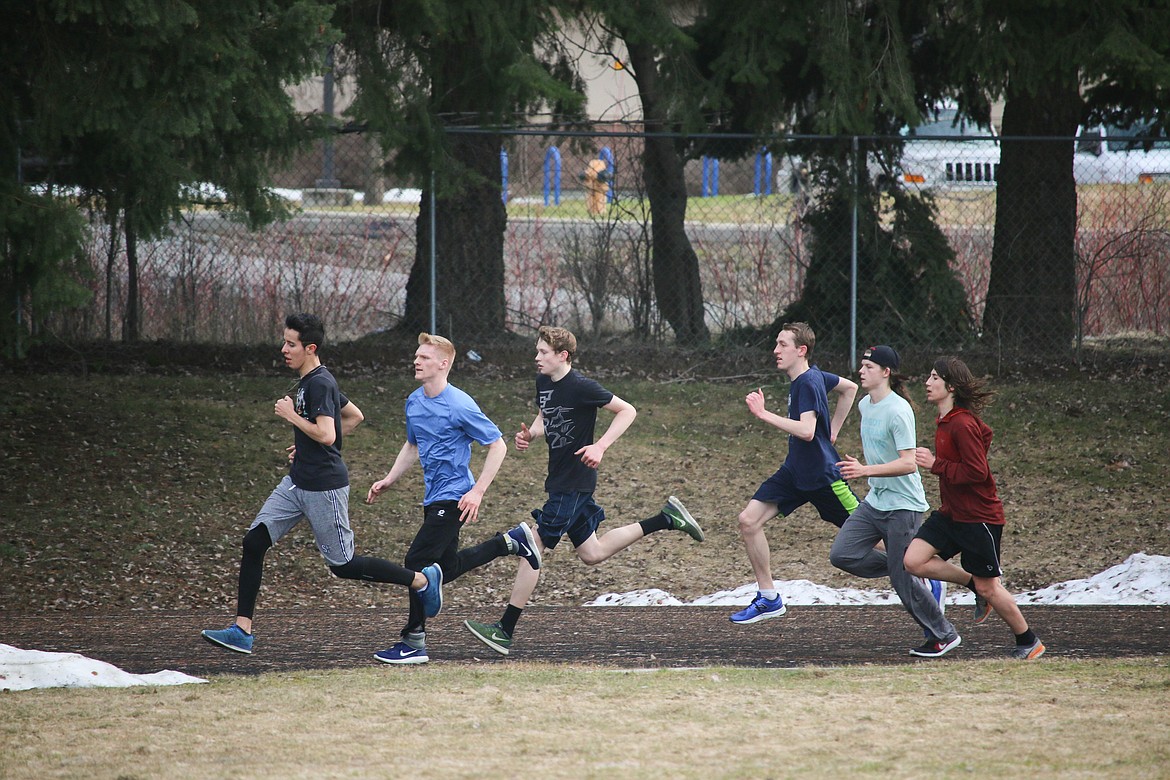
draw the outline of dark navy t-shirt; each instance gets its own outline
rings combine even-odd
[[[839,376],[821,370],[814,365],[791,381],[788,398],[788,418],[797,422],[806,411],[815,411],[817,416],[815,433],[812,441],[806,441],[796,436],[789,435],[789,452],[783,465],[793,473],[795,485],[802,490],[815,490],[824,487],[842,478],[836,464],[841,460],[831,442],[831,421],[827,393],[835,388],[840,380]]]
[[[324,366],[320,366],[300,379],[293,398],[296,414],[313,423],[319,415],[330,417],[334,420],[336,436],[334,444],[326,446],[317,442],[298,428],[294,429],[295,456],[290,471],[290,477],[295,485],[303,490],[324,491],[346,487],[349,483],[347,467],[341,457],[342,435],[340,414],[341,406],[341,395],[335,379]]]
[[[597,470],[586,466],[575,453],[580,449],[593,443],[598,408],[608,405],[614,396],[597,382],[572,369],[556,383],[549,377],[539,373],[536,380],[536,398],[542,416],[549,453],[548,472],[544,488],[548,493],[571,492],[594,492],[597,481]]]

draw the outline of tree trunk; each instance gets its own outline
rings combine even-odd
[[[505,312],[503,251],[506,213],[501,196],[500,171],[500,138],[495,135],[451,135],[450,144],[455,167],[466,171],[463,180],[435,197],[436,331],[454,341],[498,336],[505,332]],[[431,275],[430,186],[423,191],[419,217],[416,223],[416,256],[406,288],[406,303],[403,327],[410,331],[429,330],[431,318],[430,303]]]
[[[997,347],[1052,353],[1069,352],[1075,332],[1076,292],[1075,244],[1077,196],[1073,171],[1074,136],[1083,108],[1075,82],[1053,85],[1037,95],[1009,94],[1005,103],[992,258],[990,279],[983,321],[984,341]],[[1053,141],[1010,140],[1014,136],[1062,137]]]
[[[112,322],[113,316],[113,276],[120,233],[118,221],[120,210],[112,207],[107,209],[107,217],[109,233],[109,246],[107,251],[105,281],[105,337],[108,342],[113,340]]]
[[[646,137],[644,141],[643,172],[645,186],[651,209],[652,235],[652,261],[654,288],[660,312],[673,329],[678,344],[691,345],[706,341],[710,335],[706,324],[697,256],[685,231],[687,196],[684,174],[685,161],[675,146],[675,139],[664,137]],[[633,42],[627,37],[626,42],[642,106],[645,127],[648,133],[665,131],[668,118],[661,107],[654,47],[644,43]]]
[[[126,248],[128,272],[127,287],[126,314],[123,330],[123,340],[129,342],[137,342],[140,338],[139,297],[139,286],[137,256],[137,238],[129,205],[127,204],[124,215],[124,231],[126,242]]]

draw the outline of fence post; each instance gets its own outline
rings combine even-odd
[[[437,297],[436,288],[437,278],[436,255],[436,209],[435,186],[435,173],[433,167],[430,173],[429,204],[430,215],[429,236],[430,288],[429,302],[430,312],[429,332],[433,334],[437,332],[436,328],[437,314]]]
[[[500,157],[502,184],[501,197],[504,204],[508,203],[509,175],[508,154],[505,148],[501,145],[500,153]]]
[[[544,163],[543,197],[545,206],[549,206],[550,182],[553,193],[554,205],[560,205],[562,169],[562,159],[558,147],[550,146],[546,152]]]
[[[609,185],[606,196],[607,202],[611,203],[615,200],[616,184],[616,166],[612,150],[608,147],[602,147],[598,154],[598,158],[606,162],[610,176]]]
[[[754,195],[758,196],[762,194],[771,195],[773,184],[773,154],[762,146],[757,152],[755,159]]]
[[[859,147],[859,141],[857,136],[853,136],[852,141],[853,160],[852,169],[853,190],[852,197],[851,243],[850,309],[850,345],[849,364],[852,372],[857,370],[857,361],[858,259],[858,233],[860,170]]]
[[[340,187],[340,181],[335,177],[333,133],[331,132],[322,138],[322,165],[321,178],[316,181],[315,186],[322,189],[336,189]],[[322,110],[324,115],[329,118],[332,132],[332,122],[334,110],[334,67],[335,63],[334,46],[329,46],[326,51],[325,58],[325,68],[323,76],[323,101]]]

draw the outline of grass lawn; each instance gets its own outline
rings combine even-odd
[[[557,778],[1003,777],[1007,776],[1163,778],[1170,753],[1169,669],[1159,662],[1132,661],[958,662],[935,666],[778,670],[726,668],[639,672],[522,663],[486,668],[447,666],[215,678],[210,685],[125,689],[41,690],[0,696],[0,775],[11,780],[57,778],[239,777],[244,778],[392,777],[459,778],[530,776]]]

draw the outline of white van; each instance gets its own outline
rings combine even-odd
[[[924,187],[977,185],[994,187],[998,174],[1000,149],[994,129],[960,117],[957,109],[949,105],[934,110],[915,128],[905,127],[899,132],[906,140],[899,166],[900,176],[905,183]],[[777,168],[777,186],[795,192],[800,189],[801,177],[808,175],[803,162],[799,157],[786,155]],[[872,158],[867,162],[871,177],[881,172]]]
[[[994,187],[999,179],[1000,142],[994,129],[959,118],[957,108],[946,106],[932,112],[924,123],[915,128],[904,128],[901,133],[906,139],[900,164],[900,174],[904,183],[921,187]],[[1078,130],[1074,158],[1074,177],[1077,184],[1139,184],[1170,180],[1170,137],[1147,140],[1153,135],[1147,126],[1136,125],[1128,130],[1107,126]],[[777,172],[785,176],[798,167],[797,161]]]
[[[904,133],[907,137],[952,135],[955,139],[907,142],[902,160],[903,182],[925,187],[950,186],[994,186],[998,180],[1000,149],[992,129],[956,120],[956,111],[950,107],[938,111],[936,119]],[[1078,130],[1074,158],[1074,178],[1077,184],[1143,184],[1158,181],[1170,181],[1170,137],[1150,139],[1154,135],[1148,126],[1136,125],[1128,129],[1106,126]]]
[[[1074,163],[1074,175],[1078,184],[1097,184],[1112,183],[1131,184],[1170,180],[1170,138],[1161,138],[1153,141],[1137,140],[1146,139],[1154,135],[1147,126],[1136,125],[1128,129],[1106,126],[1078,130]]]
[[[999,143],[993,128],[976,124],[965,118],[960,118],[956,108],[948,106],[933,111],[927,121],[914,128],[904,128],[901,134],[907,139],[901,159],[901,173],[903,182],[923,187],[952,186],[994,186],[998,178],[1000,153]]]

